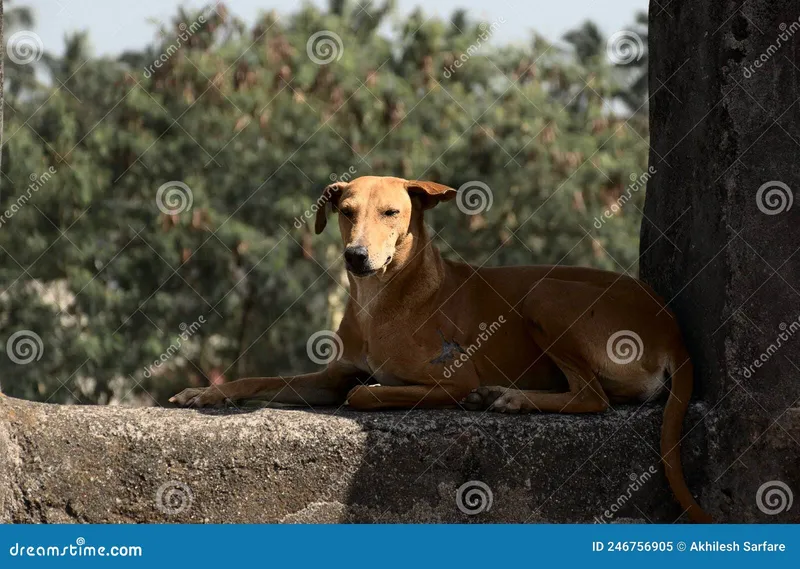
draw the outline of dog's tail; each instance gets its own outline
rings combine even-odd
[[[682,426],[693,388],[693,367],[685,348],[681,347],[680,352],[671,372],[671,391],[664,412],[661,443],[661,453],[667,479],[674,494],[681,506],[688,514],[691,521],[699,523],[711,523],[713,519],[698,504],[687,486],[682,468],[680,449]]]

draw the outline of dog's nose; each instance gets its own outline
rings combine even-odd
[[[354,246],[346,248],[344,255],[345,261],[348,268],[357,272],[363,271],[366,268],[368,260],[368,252],[366,247],[362,246]]]

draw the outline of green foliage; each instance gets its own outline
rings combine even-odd
[[[151,47],[113,59],[90,57],[84,36],[71,37],[65,57],[42,57],[53,82],[40,85],[29,72],[7,100],[0,244],[0,342],[21,330],[34,331],[42,340],[41,358],[22,366],[0,353],[0,376],[5,393],[54,402],[163,402],[180,386],[208,384],[209,380],[312,370],[304,345],[314,331],[333,327],[343,295],[340,249],[334,229],[313,238],[310,223],[299,223],[329,181],[346,172],[435,180],[456,187],[479,180],[492,190],[492,208],[468,217],[452,202],[431,212],[429,220],[445,256],[486,265],[548,263],[581,264],[635,272],[642,190],[598,228],[596,222],[647,164],[647,130],[641,119],[621,116],[619,71],[599,57],[578,57],[537,37],[527,46],[502,46],[492,35],[503,23],[476,22],[460,11],[449,21],[429,19],[419,12],[398,23],[394,36],[379,31],[392,13],[390,4],[360,9],[340,0],[327,13],[308,5],[293,15],[266,14],[250,28],[219,6],[196,27],[200,13],[180,12]],[[310,36],[325,29],[341,39],[329,63],[315,63],[306,48]],[[191,189],[192,206],[172,215],[156,204],[158,189],[181,192],[175,181]],[[56,172],[32,192],[28,186],[51,167]],[[205,322],[189,335],[184,329],[202,318]],[[163,366],[150,366],[167,353]]]

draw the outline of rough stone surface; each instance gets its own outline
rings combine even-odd
[[[590,522],[625,497],[613,521],[675,521],[681,514],[666,485],[657,453],[662,407],[622,408],[595,416],[534,415],[516,416],[448,411],[360,413],[347,410],[321,412],[281,409],[261,409],[249,412],[170,410],[45,405],[0,396],[0,522],[464,522]],[[707,411],[696,405],[685,423],[684,457],[690,488],[700,488],[705,435],[701,420]],[[467,481],[482,481],[493,493],[490,510],[467,516],[457,507],[456,490]],[[192,501],[171,501],[167,490],[158,501],[159,487],[171,482],[187,485]],[[640,476],[652,467],[656,473],[628,496],[632,476]],[[176,509],[185,504],[185,510],[167,514],[163,506]]]
[[[707,482],[704,506],[719,518],[741,521],[800,522],[800,507],[769,517],[752,508],[760,485],[779,480],[800,495],[800,315],[800,203],[788,204],[800,197],[800,102],[800,44],[797,40],[798,10],[797,0],[717,0],[710,2],[675,0],[667,5],[653,1],[650,7],[649,49],[651,102],[651,166],[657,171],[648,185],[641,244],[641,276],[668,300],[681,321],[695,365],[699,393],[710,407]],[[777,193],[758,195],[759,189],[766,184]]]

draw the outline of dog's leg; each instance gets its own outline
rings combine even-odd
[[[364,373],[351,365],[335,362],[320,372],[294,376],[278,377],[247,378],[219,385],[214,385],[207,388],[193,388],[185,390],[170,399],[170,402],[186,407],[203,407],[216,405],[224,402],[255,398],[278,403],[304,405],[335,405],[344,403],[347,393]]]
[[[487,408],[495,411],[516,413],[537,411],[567,413],[581,413],[602,412],[608,408],[609,400],[594,371],[607,363],[605,328],[622,329],[626,323],[620,321],[619,309],[612,300],[616,295],[605,282],[600,284],[542,279],[530,291],[523,304],[523,313],[528,321],[530,333],[534,340],[564,373],[568,381],[569,391],[564,393],[528,391],[496,386],[483,386],[472,392],[464,403],[467,408]],[[633,376],[639,367],[628,370]]]
[[[608,399],[594,374],[585,366],[576,365],[548,353],[566,375],[570,390],[563,393],[556,393],[525,390],[496,386],[480,387],[469,394],[463,405],[469,409],[487,408],[492,411],[508,413],[541,412],[580,413],[602,412],[608,408]]]
[[[462,387],[455,385],[434,384],[433,385],[387,386],[357,386],[351,390],[347,397],[347,401],[350,407],[360,410],[371,410],[395,408],[435,408],[456,407],[469,391],[469,387]]]

